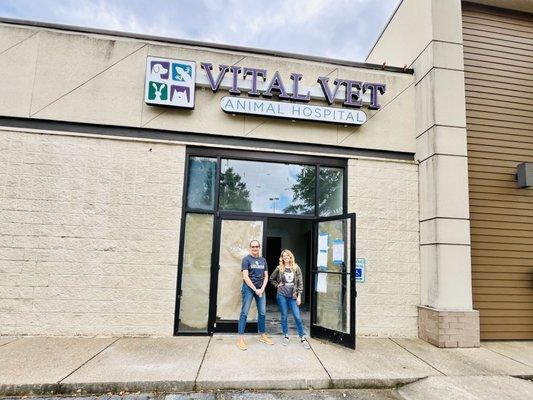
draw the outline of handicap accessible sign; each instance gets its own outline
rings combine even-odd
[[[355,277],[356,282],[364,282],[365,280],[365,275],[366,259],[362,258],[356,258]]]

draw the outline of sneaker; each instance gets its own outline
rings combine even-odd
[[[274,344],[272,340],[264,333],[260,335],[259,341],[269,345],[273,345]]]
[[[285,347],[286,346],[289,344],[290,340],[289,336],[284,336],[283,341],[282,339],[282,343]]]
[[[305,349],[309,349],[311,348],[309,343],[308,342],[305,338],[302,338],[301,341],[302,344]]]
[[[237,345],[240,350],[247,350],[247,346],[244,339],[243,338],[239,338],[237,341]]]

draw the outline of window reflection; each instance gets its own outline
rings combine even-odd
[[[319,216],[330,216],[343,214],[343,168],[320,167],[319,172]]]
[[[225,210],[258,212],[280,214],[301,214],[305,215],[314,214],[315,200],[315,167],[302,165],[223,159],[221,169],[220,194],[220,208]]]
[[[215,203],[215,190],[216,170],[217,160],[213,158],[197,157],[190,157],[189,162],[188,188],[187,199],[187,208],[207,210],[213,210]]]

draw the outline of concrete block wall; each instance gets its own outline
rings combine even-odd
[[[42,134],[1,130],[0,139],[0,335],[172,335],[173,331],[182,189],[185,153],[185,146],[140,142]]]
[[[418,167],[416,163],[386,161],[363,159],[351,159],[348,165],[348,211],[356,213],[356,257],[366,259],[366,275],[364,283],[357,283],[356,318],[356,328],[358,336],[399,337],[416,337],[418,329],[418,313],[417,306],[420,302],[419,243]]]
[[[480,347],[480,336],[479,313],[477,310],[467,311],[439,311],[429,307],[419,306],[419,337],[424,340],[436,346],[445,348],[466,347]]]
[[[420,163],[419,172],[420,208],[421,305],[430,307],[439,312],[472,312],[471,261],[466,132],[466,123],[461,0],[404,0],[366,61],[374,62],[385,59],[397,61],[402,60],[415,71],[417,159]],[[400,46],[395,32],[405,26],[414,27],[402,41]],[[479,339],[458,342],[463,348],[473,343],[479,343]],[[420,337],[427,337],[432,335],[421,333]]]

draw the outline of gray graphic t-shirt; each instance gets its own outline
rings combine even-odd
[[[261,288],[263,284],[264,278],[264,273],[267,269],[267,264],[265,258],[261,257],[256,258],[250,255],[243,258],[241,266],[241,271],[248,270],[248,274],[250,279],[257,289]]]
[[[283,274],[280,270],[281,282],[284,284],[278,287],[278,292],[282,295],[286,297],[292,298],[294,290],[294,281],[295,277],[294,270],[289,267],[285,267]]]

